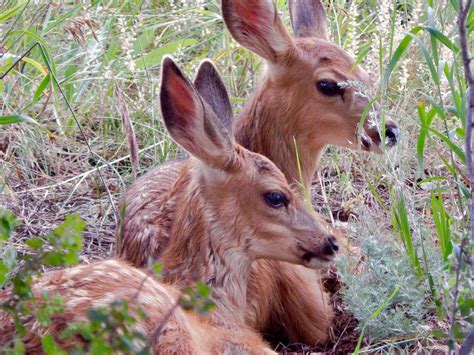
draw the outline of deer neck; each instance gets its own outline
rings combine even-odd
[[[180,195],[177,200],[173,225],[170,236],[170,243],[165,251],[161,260],[164,266],[164,281],[182,287],[192,286],[193,282],[200,281],[212,287],[212,298],[220,314],[232,315],[236,321],[244,322],[241,309],[245,309],[247,288],[252,261],[237,244],[237,240],[243,232],[236,226],[227,226],[222,221],[219,209],[211,204],[206,196],[213,191],[207,191],[206,186],[201,177],[196,178],[191,170],[188,173],[178,179],[175,192]]]
[[[326,144],[310,134],[307,129],[302,128],[298,124],[304,121],[302,115],[307,114],[293,105],[290,98],[281,96],[281,92],[286,92],[281,87],[277,87],[268,74],[264,74],[259,86],[239,115],[235,124],[236,138],[239,143],[248,149],[266,156],[278,166],[286,176],[289,183],[303,184],[306,189],[310,188],[313,176],[318,167],[321,156],[325,148]]]

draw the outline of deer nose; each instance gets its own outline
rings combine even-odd
[[[330,236],[327,241],[327,243],[325,247],[324,248],[324,253],[328,255],[334,255],[339,249],[336,239],[334,236]]]
[[[387,124],[385,134],[388,140],[386,145],[390,147],[393,146],[399,141],[399,136],[400,136],[398,128],[395,126],[390,125],[389,127]]]

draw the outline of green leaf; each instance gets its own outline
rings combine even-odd
[[[378,202],[383,209],[387,211],[389,210],[389,209],[384,202],[376,190],[376,189],[369,180],[366,180],[369,186],[371,192],[374,197]]]
[[[431,73],[431,76],[436,85],[440,85],[440,81],[439,76],[432,58],[429,51],[423,42],[415,35],[410,33],[410,34],[417,43],[420,48]]]
[[[40,249],[43,245],[44,244],[43,240],[35,238],[36,239],[28,239],[25,243],[26,245],[35,250],[36,250]]]
[[[31,118],[26,116],[20,115],[7,115],[5,116],[0,116],[0,125],[10,124],[21,123],[21,122],[32,123],[36,124],[38,123]]]
[[[443,256],[444,261],[447,262],[449,256],[452,252],[453,248],[451,240],[451,219],[449,215],[445,210],[443,197],[439,183],[436,195],[433,191],[431,197],[431,203],[433,214],[433,218],[438,237],[439,243]]]
[[[434,37],[439,41],[442,43],[452,51],[456,53],[459,52],[460,49],[447,37],[435,28],[430,26],[426,26],[425,29],[426,30]]]
[[[434,338],[441,339],[447,339],[448,337],[448,335],[440,330],[433,330],[431,334]]]
[[[64,76],[65,76],[65,78],[64,87],[66,96],[69,102],[72,102],[72,99],[74,95],[74,85],[71,80],[74,76],[77,71],[77,67],[75,65],[71,65],[66,68]]]
[[[160,276],[162,275],[163,267],[164,267],[162,263],[156,263],[154,264],[153,264],[152,268],[156,276]]]
[[[62,253],[55,251],[49,251],[44,253],[41,259],[41,263],[42,263],[48,266],[63,266],[64,262],[63,261],[63,257]]]
[[[7,266],[0,260],[0,287],[7,281],[8,275],[9,270]]]
[[[419,136],[417,142],[417,155],[419,167],[421,171],[424,171],[424,156],[425,142],[427,134],[426,125],[427,127],[426,121],[425,108],[424,104],[421,104],[417,106],[419,118],[420,118],[421,123]]]
[[[174,41],[143,55],[143,57],[136,58],[136,64],[137,68],[144,69],[142,68],[148,67],[149,68],[160,64],[163,57],[166,55],[174,54],[179,47],[188,47],[196,44],[198,42],[194,39],[184,39],[180,40]]]
[[[384,78],[384,86],[386,87],[393,71],[401,58],[406,51],[413,38],[414,35],[418,34],[423,28],[422,26],[417,26],[409,31],[409,32],[402,40],[399,44],[392,57],[385,71]]]
[[[19,223],[16,218],[14,214],[9,210],[0,210],[0,241],[4,241],[8,239],[10,237],[11,233],[15,227],[19,225]]]
[[[39,100],[41,95],[50,82],[51,81],[51,77],[48,73],[42,80],[40,84],[35,92],[33,96],[33,104],[37,103]]]
[[[392,222],[394,229],[394,233],[398,231],[401,239],[405,247],[406,252],[409,257],[411,261],[412,265],[416,271],[419,278],[422,279],[423,273],[418,257],[417,252],[413,244],[413,240],[409,222],[408,217],[408,212],[406,208],[404,196],[402,194],[395,196],[392,189],[392,195],[393,205],[391,209]]]
[[[464,153],[460,147],[459,147],[454,143],[447,137],[434,129],[429,127],[426,128],[430,129],[428,130],[434,134],[444,142],[450,150],[454,152],[464,164],[466,161],[466,157]]]
[[[46,69],[44,69],[42,65],[35,60],[31,58],[25,57],[24,57],[21,59],[25,62],[30,64],[40,72],[41,74],[46,75],[47,75],[47,73]]]
[[[49,355],[59,355],[66,354],[66,352],[62,350],[54,340],[54,338],[50,335],[45,335],[41,337],[41,339],[42,347],[44,352]]]
[[[0,14],[0,23],[4,22],[15,15],[17,11],[25,5],[27,1],[21,1],[19,4],[11,9]]]
[[[204,298],[210,297],[209,296],[211,292],[211,288],[207,285],[203,283],[200,282],[196,284],[196,286],[200,296]]]

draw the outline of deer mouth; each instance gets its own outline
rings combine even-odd
[[[397,144],[400,138],[400,134],[397,126],[395,122],[390,120],[385,123],[385,131],[383,137],[378,127],[372,124],[372,126],[368,127],[364,126],[359,135],[359,132],[356,132],[356,142],[360,143],[360,146],[363,151],[373,152],[378,153],[382,153],[381,145],[387,148],[391,148]]]
[[[371,134],[371,133],[364,129],[361,134],[359,138],[357,136],[358,142],[360,138],[360,146],[363,151],[380,153],[382,152],[380,146],[381,142],[381,138],[379,133],[377,130]]]
[[[331,255],[324,254],[321,252],[312,251],[300,246],[301,253],[301,257],[303,261],[303,265],[309,268],[315,269],[328,267],[335,259],[335,254]]]

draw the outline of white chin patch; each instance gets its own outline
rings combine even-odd
[[[330,265],[334,263],[335,258],[334,258],[331,260],[324,260],[313,257],[309,261],[305,261],[304,264],[304,266],[312,269],[325,269],[329,267]]]

